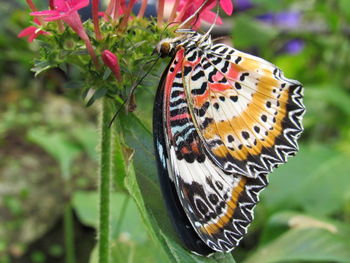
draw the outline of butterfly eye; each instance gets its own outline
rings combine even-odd
[[[159,53],[162,58],[163,58],[169,55],[171,51],[171,46],[169,42],[163,42],[162,44],[161,42]]]

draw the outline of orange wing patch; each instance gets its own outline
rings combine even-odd
[[[193,115],[199,135],[204,144],[218,164],[222,164],[221,168],[229,172],[235,172],[246,174],[243,162],[253,161],[268,173],[274,167],[261,161],[260,157],[265,151],[271,152],[277,163],[286,159],[274,150],[278,138],[283,142],[284,123],[289,121],[287,104],[294,103],[291,99],[293,89],[298,83],[285,78],[280,70],[271,64],[259,58],[236,51],[237,55],[229,61],[218,57],[212,57],[206,62],[202,60],[194,65],[194,69],[189,76],[184,76],[184,81],[189,89],[187,93],[188,100],[191,104],[191,115]],[[238,170],[224,168],[226,163],[231,161],[232,166],[237,165],[234,160],[241,162]],[[289,145],[291,152],[295,150],[293,142]],[[301,105],[294,104],[295,109]],[[256,176],[248,171],[251,176]]]
[[[212,122],[208,127],[203,130],[203,135],[206,140],[210,140],[214,138],[219,134],[220,138],[226,143],[213,149],[214,154],[220,157],[224,157],[228,154],[239,160],[243,160],[247,158],[248,154],[254,155],[258,155],[261,151],[263,147],[269,147],[274,146],[275,138],[281,134],[282,129],[281,124],[286,114],[286,103],[282,101],[288,101],[288,90],[281,91],[280,95],[279,106],[276,110],[277,114],[274,116],[268,116],[268,114],[264,108],[266,108],[267,98],[265,95],[269,89],[271,90],[268,94],[272,97],[274,95],[271,88],[267,86],[263,80],[257,84],[258,88],[251,101],[251,102],[241,115],[222,122]],[[268,118],[272,119],[273,125],[268,129],[267,134],[259,134]],[[227,145],[231,144],[229,137],[230,135],[238,139],[241,144],[235,147],[227,147]],[[252,144],[246,139],[252,136],[254,138]],[[278,87],[278,81],[274,80],[275,83],[273,87]],[[269,78],[265,78],[271,82],[272,82]]]
[[[209,223],[205,225],[203,225],[200,229],[200,231],[206,234],[212,235],[215,234],[225,228],[225,225],[231,222],[233,218],[235,210],[238,204],[238,200],[240,195],[244,190],[247,179],[248,178],[242,177],[236,187],[233,187],[231,194],[231,198],[226,204],[226,212],[222,215],[221,215],[214,221],[218,221],[215,223]]]

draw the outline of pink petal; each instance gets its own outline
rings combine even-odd
[[[54,10],[58,10],[63,11],[68,10],[68,6],[70,1],[62,0],[51,0],[50,3],[50,7],[54,9]]]
[[[41,24],[38,18],[34,18],[33,20],[35,24],[36,23],[37,25],[41,25]]]
[[[31,42],[39,35],[37,34],[33,34],[28,37],[28,42],[32,43]]]
[[[76,11],[89,5],[89,0],[53,0],[52,3],[54,10],[62,12],[67,12]]]
[[[71,10],[75,10],[75,11],[85,7],[89,5],[89,0],[85,1],[86,0],[82,1],[78,1],[80,0],[76,1],[74,1],[78,3],[74,3],[72,7],[71,6]]]
[[[231,15],[233,11],[233,7],[232,0],[220,0],[220,5],[223,10],[227,15]]]
[[[21,32],[16,36],[20,38],[23,37],[27,36],[31,34],[34,34],[37,29],[37,28],[33,26],[30,26],[26,28],[21,31]]]
[[[206,9],[211,9],[215,7],[217,3],[216,1],[212,2],[208,2],[205,8]]]
[[[208,10],[205,10],[201,13],[200,18],[200,19],[209,23],[210,24],[214,23],[216,17],[216,13],[213,12]],[[218,16],[216,20],[216,23],[214,24],[221,25],[223,23],[222,19]]]
[[[60,13],[54,10],[43,10],[45,11],[31,12],[30,15],[33,16],[50,16],[57,15]]]
[[[57,16],[46,17],[44,20],[48,22],[59,20],[60,20],[66,17],[68,15],[65,13],[61,13],[63,14],[55,15]]]
[[[72,0],[72,6],[83,6],[80,8],[85,7],[89,5],[89,0]]]

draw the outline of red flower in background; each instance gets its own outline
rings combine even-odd
[[[198,16],[195,18],[196,22],[193,26],[196,30],[198,28],[203,20],[209,23],[222,24],[222,19],[218,16],[215,22],[216,12],[211,11],[219,2],[222,9],[226,14],[231,15],[233,11],[233,5],[231,0],[219,0],[221,1],[213,0],[174,0],[174,8],[178,11],[177,16],[174,9],[169,19],[172,20],[176,17],[175,22],[183,22],[197,12],[198,12]]]
[[[203,0],[194,0],[190,1],[186,0],[180,0],[180,3],[178,9],[179,13],[176,19],[177,21],[182,22],[193,15],[201,6],[203,4]],[[196,22],[193,26],[193,28],[198,29],[203,21],[205,21],[209,23],[214,23],[216,15],[216,13],[210,10],[216,6],[216,0],[215,2],[211,1],[207,1],[209,2],[203,7],[202,11],[198,13],[198,18],[193,18],[197,21]],[[222,24],[222,19],[218,16],[215,23],[218,24]],[[213,2],[208,5],[206,5],[210,2]]]
[[[44,20],[49,22],[50,21],[62,20],[67,23],[83,40],[85,36],[83,36],[85,32],[79,15],[77,11],[80,9],[85,7],[89,5],[89,0],[50,0],[50,6],[52,10],[48,10],[29,13],[33,16],[44,17]]]
[[[88,51],[95,65],[98,67],[98,61],[93,48],[91,44],[90,40],[84,29],[81,19],[77,11],[80,9],[85,7],[89,5],[89,0],[50,0],[50,8],[53,10],[48,10],[29,13],[33,16],[44,17],[44,21],[53,21],[62,20],[74,30],[85,43]]]
[[[205,21],[211,24],[222,24],[222,19],[212,10],[218,3],[225,13],[229,15],[233,12],[233,5],[231,0],[159,0],[158,13],[158,25],[161,26],[163,21],[164,5],[164,1],[172,1],[174,4],[168,23],[175,22],[182,22],[181,27],[185,27],[189,26],[195,28],[199,28],[200,24]],[[96,67],[99,68],[99,63],[89,37],[85,31],[83,24],[77,11],[88,6],[90,1],[88,0],[49,0],[50,6],[50,10],[38,11],[31,0],[26,0],[33,13],[29,13],[39,19],[35,20],[38,25],[44,24],[45,22],[58,21],[58,32],[62,33],[64,29],[62,21],[74,30],[84,42],[89,53]],[[125,0],[110,0],[107,8],[104,13],[98,12],[99,0],[92,0],[92,15],[96,39],[100,41],[104,39],[100,29],[99,16],[103,15],[106,21],[119,21],[118,31],[123,31],[127,28],[127,24],[130,19],[131,12],[134,5],[137,0],[130,0],[127,4]],[[31,42],[37,37],[42,34],[50,34],[33,25],[21,31],[18,35],[20,37],[28,36],[28,41]],[[137,17],[142,17],[145,12],[148,0],[142,0],[142,6]],[[105,63],[107,64],[105,59],[112,56],[110,54],[102,54]],[[118,79],[116,71],[113,71]],[[122,13],[123,17],[119,20]]]
[[[80,9],[85,7],[89,5],[89,0],[50,0],[50,6],[51,10],[40,11],[36,12],[32,12],[31,15],[36,16],[45,16],[45,21],[51,21],[67,19],[68,18]]]
[[[227,15],[231,15],[233,11],[233,7],[232,0],[220,0],[219,2],[222,9]],[[206,5],[206,6],[210,6],[212,4],[216,5],[217,1],[218,0],[209,0],[207,4]]]
[[[42,30],[38,27],[34,26],[29,26],[21,31],[17,36],[21,38],[24,37],[28,37],[27,41],[30,42],[31,42],[40,35],[49,35],[51,34],[47,32]],[[38,19],[34,18],[34,22],[39,26],[41,26],[41,25]]]

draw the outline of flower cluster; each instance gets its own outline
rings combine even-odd
[[[118,32],[125,32],[131,20],[144,17],[148,2],[147,0],[141,0],[141,7],[136,17],[132,13],[136,0],[130,0],[128,3],[124,0],[110,0],[106,9],[102,12],[99,11],[99,0],[82,0],[49,0],[49,10],[38,11],[32,0],[26,0],[31,10],[30,15],[34,17],[34,21],[35,25],[29,26],[19,33],[17,37],[28,37],[28,41],[31,42],[36,38],[41,35],[49,37],[56,33],[63,33],[67,26],[76,33],[83,42],[97,71],[101,68],[101,62],[110,69],[118,81],[122,80],[117,55],[105,49],[104,41],[108,36],[101,31],[101,27],[104,23],[117,24]],[[225,13],[229,15],[233,12],[232,0],[158,0],[157,26],[160,28],[166,24],[180,25],[182,27],[187,27],[198,28],[203,21],[220,24],[222,23],[222,19],[211,10],[219,4]],[[94,35],[88,35],[78,11],[90,4],[92,5],[92,12],[91,16],[92,20]],[[48,32],[46,29],[49,23],[56,23],[57,32]],[[164,8],[171,6],[170,17],[164,18]],[[98,48],[100,43],[103,48]]]

